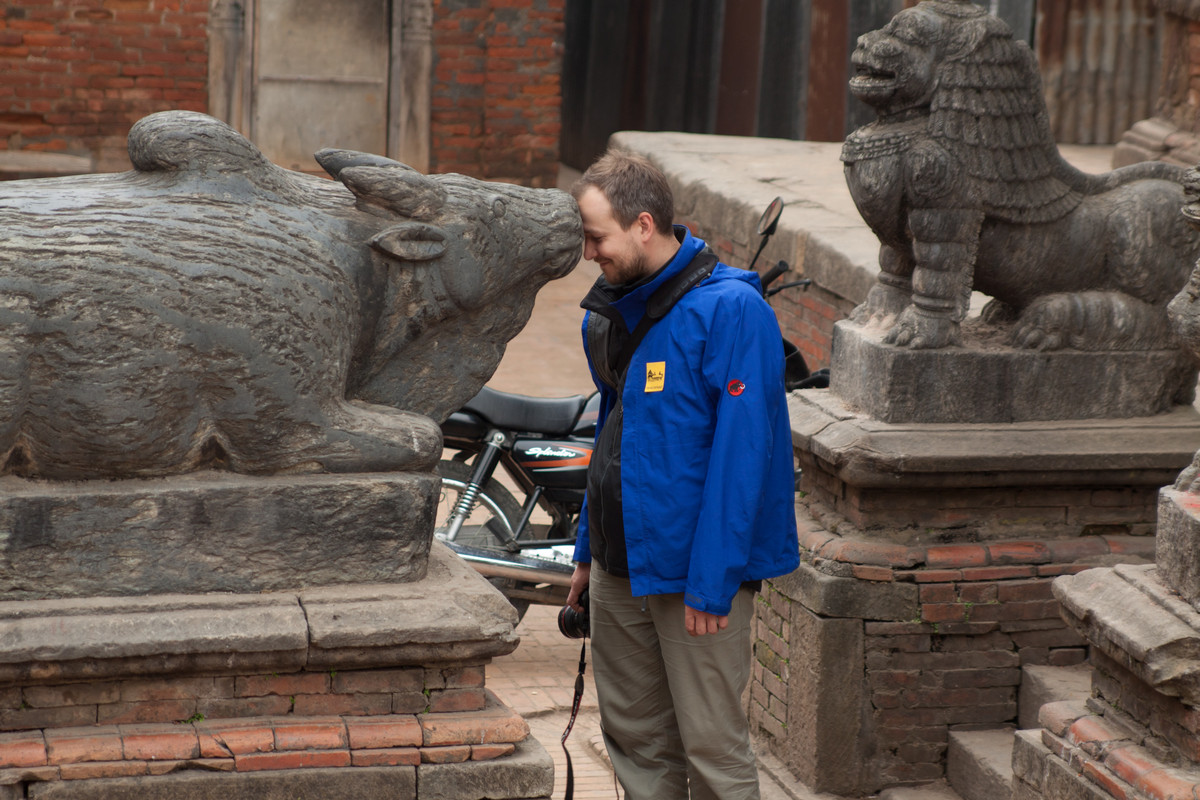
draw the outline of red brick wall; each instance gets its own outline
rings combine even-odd
[[[434,0],[434,68],[431,171],[459,172],[486,179],[507,179],[538,187],[556,185],[561,101],[561,45],[563,37],[565,0]]]
[[[208,111],[208,0],[8,0],[0,17],[0,149],[58,153],[91,157],[97,171],[128,169],[124,140],[132,124],[149,113],[169,109]],[[533,186],[552,186],[556,182],[561,98],[560,79],[565,0],[435,0],[433,113],[431,172],[459,172],[487,179],[509,179]]]
[[[7,0],[0,22],[0,150],[25,150],[91,156],[98,171],[127,168],[124,139],[132,123],[151,112],[170,109],[207,110],[207,42],[208,0]]]
[[[6,687],[0,693],[7,707],[0,712],[0,779],[24,798],[26,784],[118,777],[160,776],[186,769],[228,774],[266,770],[462,763],[495,759],[512,754],[529,733],[528,724],[484,689],[484,665],[449,665],[443,668],[403,668],[238,676],[189,676]],[[22,706],[10,708],[18,697]]]

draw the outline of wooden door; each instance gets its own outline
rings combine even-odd
[[[270,160],[286,168],[316,172],[322,171],[311,156],[320,148],[332,146],[380,154],[388,153],[388,112],[391,27],[390,18],[391,0],[354,0],[350,2],[330,2],[326,0],[257,0],[255,4],[252,92],[250,127],[251,138]]]

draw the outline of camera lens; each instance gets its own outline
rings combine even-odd
[[[588,591],[584,590],[579,599],[579,603],[583,610],[577,611],[569,606],[564,606],[560,611],[558,617],[558,626],[560,631],[566,638],[579,639],[587,637],[590,631],[589,598]]]

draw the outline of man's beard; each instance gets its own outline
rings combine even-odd
[[[634,283],[646,276],[648,274],[646,257],[644,253],[637,252],[636,257],[630,262],[619,267],[616,271],[616,276],[617,280],[612,283],[619,285]]]

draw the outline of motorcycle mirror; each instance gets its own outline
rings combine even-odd
[[[759,256],[765,247],[768,240],[775,231],[784,206],[782,198],[777,196],[768,206],[760,216],[757,227],[757,233],[760,237],[759,245],[747,269],[753,270]]]
[[[760,217],[757,227],[757,235],[765,237],[769,237],[775,233],[784,205],[782,198],[777,196],[768,206]]]

